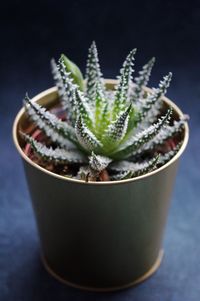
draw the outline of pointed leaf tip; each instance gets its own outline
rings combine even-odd
[[[96,155],[93,151],[91,155],[89,158],[89,164],[92,169],[98,172],[100,172],[106,168],[111,162],[112,160],[110,158],[100,155]]]

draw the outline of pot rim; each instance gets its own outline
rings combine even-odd
[[[36,168],[50,176],[52,176],[61,180],[87,185],[110,185],[125,184],[131,182],[133,182],[144,179],[162,171],[175,162],[181,156],[185,149],[187,145],[189,137],[189,127],[187,122],[184,123],[185,131],[183,141],[181,147],[175,156],[165,164],[159,168],[153,171],[143,175],[134,178],[122,180],[113,181],[91,182],[86,182],[82,180],[71,178],[66,177],[47,170],[34,162],[26,155],[20,145],[17,137],[17,133],[18,125],[22,116],[25,112],[25,108],[21,108],[16,117],[13,124],[13,128],[12,132],[13,138],[14,143],[19,153],[24,160],[31,165]],[[47,95],[57,91],[57,87],[52,87],[38,94],[31,99],[36,102]],[[169,98],[163,96],[162,98],[164,102],[173,108],[180,117],[183,117],[184,115],[177,105],[172,102]],[[110,79],[106,79],[106,84],[116,84],[117,80]],[[147,91],[151,91],[151,89],[147,87],[143,88]]]

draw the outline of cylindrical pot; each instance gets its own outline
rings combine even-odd
[[[184,128],[183,143],[178,153],[166,164],[157,170],[136,178],[121,181],[109,182],[91,182],[87,183],[79,180],[67,178],[48,171],[34,163],[24,153],[24,142],[19,135],[19,131],[27,128],[31,124],[22,108],[14,121],[13,134],[15,144],[23,160],[41,242],[42,256],[45,266],[50,273],[58,279],[72,286],[88,290],[107,291],[129,287],[146,279],[158,268],[162,258],[162,242],[164,229],[166,222],[172,189],[179,159],[187,144],[189,135],[188,124]],[[36,96],[34,100],[50,109],[58,100],[57,88],[51,88]],[[168,99],[164,98],[165,105],[173,107],[175,117],[183,115],[179,108]],[[107,85],[111,87],[116,83],[108,79]]]

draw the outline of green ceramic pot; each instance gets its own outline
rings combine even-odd
[[[187,144],[189,134],[188,125],[185,123],[185,128],[182,147],[173,159],[160,168],[148,174],[132,179],[113,182],[94,182],[87,183],[74,179],[68,179],[48,171],[31,161],[24,153],[24,141],[20,138],[19,131],[31,126],[23,108],[18,114],[14,122],[13,135],[15,144],[23,160],[28,184],[40,236],[43,262],[48,271],[58,279],[72,286],[89,290],[105,291],[121,289],[131,286],[144,280],[152,274],[158,267],[161,261],[163,252],[162,247],[163,234],[166,222],[172,189],[179,159]],[[58,99],[57,88],[52,88],[36,96],[34,100],[50,109]],[[165,105],[173,107],[175,117],[183,115],[180,109],[168,99],[164,98]],[[115,82],[109,79],[106,84],[112,88]]]

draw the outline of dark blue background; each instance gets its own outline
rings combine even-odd
[[[0,120],[1,124],[0,135],[1,144],[0,151],[0,301],[33,301],[50,300],[121,301],[200,301],[200,293],[200,169],[199,134],[200,124],[200,1],[99,1],[45,1],[4,1],[0,8],[1,52],[0,85]],[[161,77],[169,71],[173,71],[174,77],[168,96],[178,104],[184,112],[190,114],[190,142],[181,162],[178,174],[164,242],[165,255],[161,268],[151,279],[137,287],[116,293],[100,294],[81,292],[64,286],[49,276],[44,269],[39,259],[39,244],[34,219],[21,162],[12,142],[11,129],[13,120],[22,103],[22,99],[26,91],[32,96],[53,85],[49,65],[50,58],[64,52],[84,70],[87,49],[94,38],[96,40],[105,77],[115,77],[125,56],[130,49],[138,47],[136,70],[152,56],[156,56],[157,61],[152,77],[151,85],[155,85]]]

